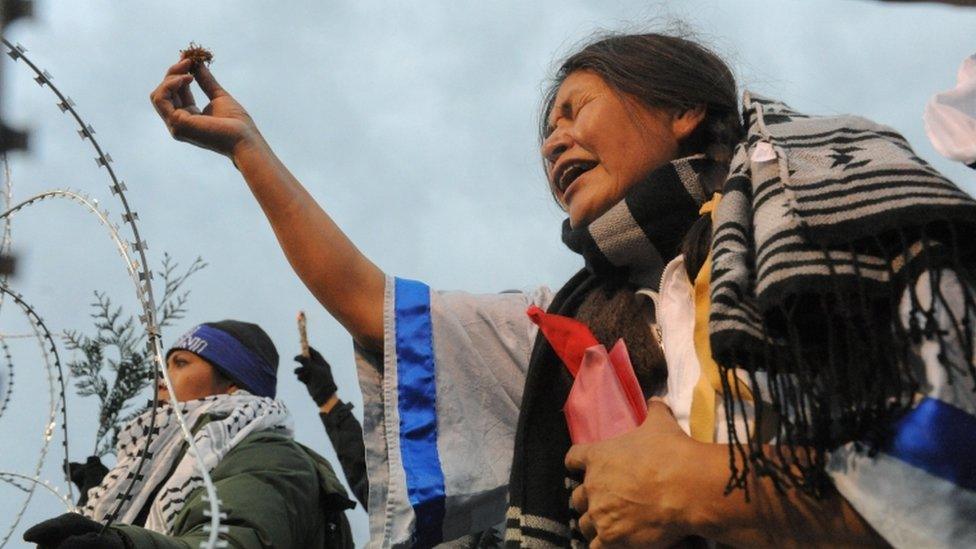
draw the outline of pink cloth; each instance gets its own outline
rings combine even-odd
[[[646,417],[646,404],[623,340],[618,340],[609,353],[596,339],[584,324],[571,318],[546,313],[537,307],[532,307],[526,312],[538,326],[554,350],[574,377],[574,382],[564,408],[571,439],[574,444],[597,442],[623,434],[640,425]]]

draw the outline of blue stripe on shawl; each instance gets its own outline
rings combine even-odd
[[[976,417],[950,404],[934,398],[924,398],[919,405],[897,422],[893,439],[884,448],[884,452],[931,474],[970,490],[976,490]]]
[[[445,512],[445,483],[437,446],[436,389],[429,286],[419,282],[395,278],[395,321],[398,391],[398,409],[400,417],[400,448],[409,498],[416,515],[416,530],[415,547],[432,547],[442,541],[442,528]]]

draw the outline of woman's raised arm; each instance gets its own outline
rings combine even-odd
[[[230,158],[238,168],[266,215],[287,258],[295,271],[319,301],[352,335],[359,344],[373,350],[382,349],[383,325],[384,273],[362,254],[275,155],[244,108],[218,84],[207,67],[186,59],[170,67],[161,83],[150,95],[152,103],[175,139],[217,152]],[[188,85],[195,79],[210,100],[202,110],[196,105]]]

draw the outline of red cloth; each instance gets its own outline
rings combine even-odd
[[[540,308],[533,306],[527,312],[531,320],[538,325],[543,334],[575,379],[564,407],[571,438],[574,444],[596,442],[620,435],[640,425],[646,417],[646,404],[623,340],[618,340],[609,354],[598,342],[586,325],[572,318],[546,313]]]

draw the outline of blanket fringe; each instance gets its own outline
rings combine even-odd
[[[874,455],[891,435],[891,426],[914,405],[921,383],[914,347],[925,341],[936,341],[939,347],[938,359],[952,381],[962,374],[976,380],[974,357],[973,312],[976,308],[969,258],[961,258],[959,236],[952,222],[936,222],[845,246],[841,249],[822,248],[824,262],[829,268],[828,284],[781,304],[763,316],[763,342],[753,352],[715,357],[720,367],[729,443],[730,476],[725,493],[744,488],[748,496],[748,479],[753,475],[771,478],[779,491],[793,487],[820,498],[831,485],[825,470],[829,451],[850,441]],[[888,291],[880,294],[867,286],[858,266],[863,257],[884,258],[888,267]],[[958,275],[964,303],[961,317],[953,313],[960,305],[949,301],[940,284],[946,270]],[[960,341],[966,364],[964,373],[948,359],[947,346]],[[748,419],[743,387],[748,383],[754,396],[752,422]],[[927,276],[931,294],[928,300],[919,295],[915,282]],[[939,325],[938,314],[948,314],[952,333]],[[760,396],[759,372],[766,374],[765,392]],[[907,323],[903,325],[902,301],[908,299]],[[777,444],[766,446],[774,437]]]

